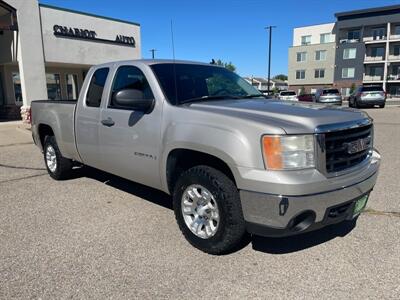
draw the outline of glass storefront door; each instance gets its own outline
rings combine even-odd
[[[60,76],[59,74],[50,73],[46,73],[46,75],[47,91],[49,100],[60,100],[62,99],[61,95],[61,91]]]

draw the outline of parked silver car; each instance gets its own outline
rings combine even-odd
[[[282,100],[298,101],[298,98],[296,92],[292,91],[281,91],[278,96],[279,99]]]
[[[386,100],[386,94],[382,86],[360,86],[349,96],[349,106],[358,108],[359,107],[372,107],[378,104],[380,108],[384,108]]]
[[[327,88],[323,89],[318,89],[315,95],[315,101],[321,103],[331,104],[342,105],[342,98],[340,92],[335,88]]]

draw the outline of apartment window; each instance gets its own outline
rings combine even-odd
[[[373,40],[379,40],[384,39],[385,35],[385,29],[383,28],[375,28],[373,29],[372,30],[372,34]]]
[[[343,55],[343,59],[355,59],[356,57],[356,48],[346,48],[345,50],[344,48]]]
[[[325,76],[325,69],[315,69],[315,76],[313,77],[318,78],[324,78]]]
[[[297,70],[296,73],[296,79],[301,79],[299,80],[305,79],[305,70]]]
[[[75,74],[66,74],[67,92],[67,99],[70,100],[78,99],[78,95],[79,93],[78,88],[77,75]]]
[[[315,60],[318,61],[325,61],[326,59],[326,52],[328,51],[324,50],[317,50],[315,53]]]
[[[311,44],[311,35],[306,35],[308,36],[302,36],[301,39],[301,45],[307,45]]]
[[[20,76],[19,72],[13,72],[12,75],[14,91],[15,99],[16,104],[22,104],[23,99],[22,94],[21,83]]]
[[[371,67],[370,70],[370,76],[383,76],[383,67],[374,66],[376,67]]]
[[[373,47],[375,48],[371,48],[371,56],[374,57],[383,57],[384,55],[385,49],[382,47]]]
[[[297,62],[302,62],[306,61],[307,57],[307,52],[297,52]]]
[[[400,56],[400,45],[395,45],[394,48],[394,53],[393,51],[394,56]]]
[[[329,33],[322,33],[324,34],[320,34],[320,42],[321,44],[326,43],[330,43],[331,41],[331,34]]]
[[[396,25],[395,27],[394,34],[396,35],[400,35],[400,25]]]
[[[342,71],[342,78],[354,78],[355,70],[355,68],[343,68]]]
[[[352,30],[348,31],[348,40],[359,40],[360,38],[360,30]]]

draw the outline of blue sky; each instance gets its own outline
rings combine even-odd
[[[277,26],[273,33],[273,40],[271,74],[287,73],[287,64],[288,48],[292,42],[292,31],[294,27],[331,22],[335,22],[334,13],[356,9],[399,4],[399,1],[385,0],[282,0],[278,1],[258,0],[202,0],[196,1],[186,0],[113,0],[40,0],[41,3],[137,22],[141,24],[142,57],[147,58],[151,57],[150,48],[156,48],[156,58],[172,58],[170,24],[173,19],[176,58],[209,62],[212,58],[230,61],[236,65],[238,73],[243,76],[267,76],[267,34],[263,27],[269,25]]]

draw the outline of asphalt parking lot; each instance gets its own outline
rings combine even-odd
[[[113,298],[117,299],[148,298],[264,298],[353,298],[360,299],[371,298],[400,299],[400,106],[381,109],[366,110],[375,120],[375,143],[383,158],[380,176],[376,187],[371,196],[366,210],[360,217],[355,227],[350,224],[328,228],[315,232],[285,239],[272,239],[253,237],[249,244],[235,253],[224,256],[210,256],[191,247],[182,236],[176,224],[169,197],[162,193],[96,170],[86,168],[76,171],[74,178],[60,182],[50,179],[45,170],[41,153],[31,142],[30,132],[13,124],[0,124],[0,299]]]

